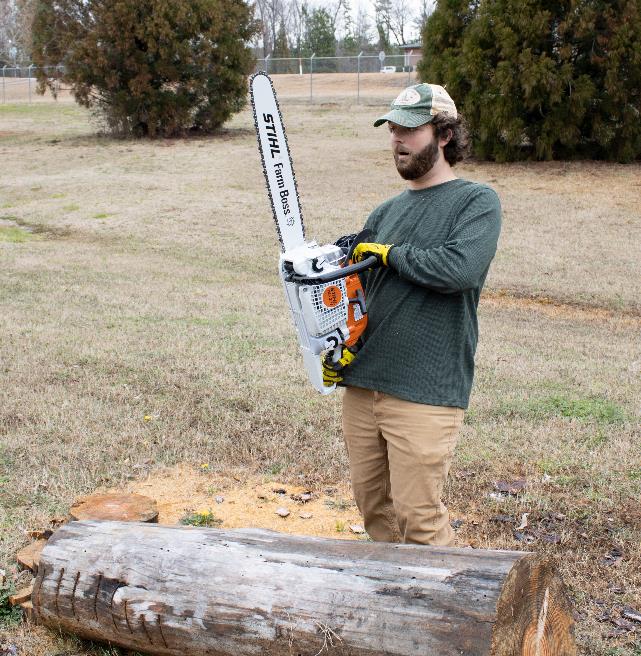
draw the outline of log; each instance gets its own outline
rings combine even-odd
[[[327,653],[356,656],[392,655],[473,656],[576,656],[572,610],[561,578],[548,561],[529,553],[361,542],[286,535],[258,529],[228,530],[116,522],[84,521],[67,523],[51,537],[43,552],[32,598],[35,618],[48,626],[148,654],[180,656],[241,656],[257,654],[289,656]]]
[[[77,500],[70,509],[70,516],[72,520],[112,520],[125,521],[156,522],[158,518],[158,511],[156,501],[144,495],[132,494],[117,494],[95,494]]]

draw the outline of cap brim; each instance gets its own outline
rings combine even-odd
[[[432,121],[434,116],[427,112],[421,112],[406,110],[394,109],[376,120],[373,125],[377,127],[389,121],[404,127],[411,128],[418,127]]]

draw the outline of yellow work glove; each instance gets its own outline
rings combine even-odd
[[[333,362],[330,355],[321,356],[321,360],[323,373],[323,384],[328,387],[343,381],[343,373],[345,368],[352,362],[356,355],[347,347],[343,345],[342,349],[341,356],[337,362]]]
[[[388,258],[389,252],[393,245],[387,245],[376,243],[371,243],[365,242],[357,245],[354,250],[352,258],[355,262],[359,262],[373,255],[377,257],[380,265],[387,266],[388,264]]]

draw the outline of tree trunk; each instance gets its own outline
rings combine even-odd
[[[50,539],[43,552],[32,598],[35,617],[49,626],[149,654],[203,656],[266,654],[273,656],[315,656],[322,652],[359,656],[387,655],[480,656],[575,656],[572,613],[562,581],[549,563],[532,554],[361,542],[286,535],[264,530],[224,530],[117,522],[83,521],[64,525]]]

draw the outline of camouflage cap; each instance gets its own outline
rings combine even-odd
[[[408,87],[398,95],[391,105],[391,111],[376,120],[373,125],[377,127],[388,121],[409,128],[417,127],[432,121],[435,115],[445,112],[457,118],[457,111],[454,102],[445,89],[441,86],[433,84],[422,83]]]

